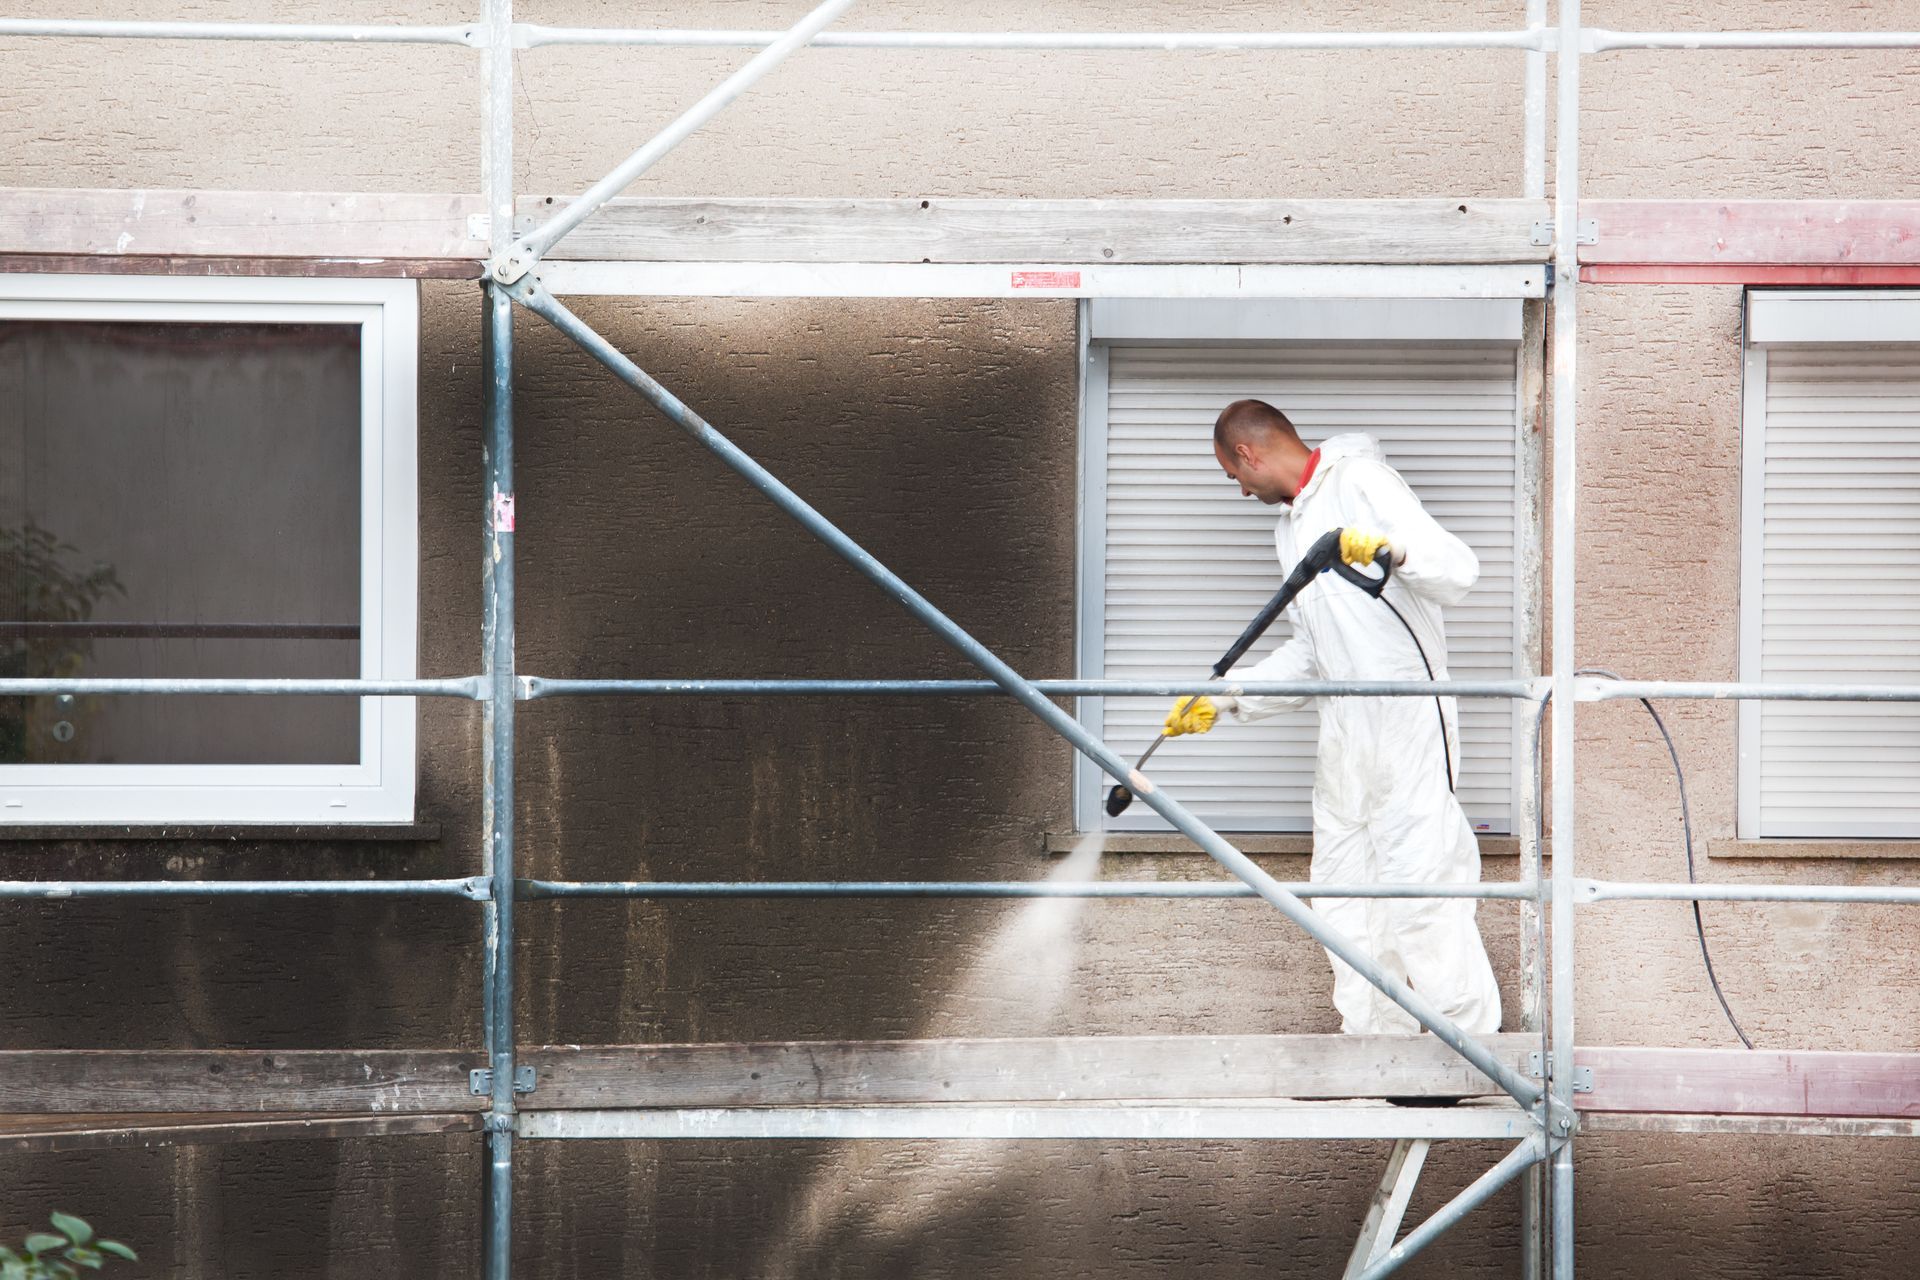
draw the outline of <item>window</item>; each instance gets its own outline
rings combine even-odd
[[[1510,678],[1518,671],[1515,553],[1518,441],[1524,437],[1518,382],[1522,308],[1519,300],[1220,303],[1094,301],[1087,308],[1083,413],[1080,667],[1089,678],[1143,679],[1202,678],[1283,579],[1271,540],[1276,511],[1241,497],[1221,473],[1211,453],[1211,424],[1221,406],[1240,397],[1264,398],[1287,412],[1310,441],[1353,430],[1373,434],[1437,519],[1476,549],[1483,573],[1471,595],[1445,612],[1451,674],[1457,678]],[[1172,743],[1156,754],[1151,771],[1156,781],[1212,825],[1238,831],[1308,831],[1317,719],[1302,712]],[[1506,833],[1511,828],[1516,712],[1507,701],[1467,700],[1460,703],[1463,757],[1461,801],[1477,830]],[[1082,721],[1130,760],[1158,734],[1166,699],[1082,699]],[[1141,804],[1115,820],[1103,814],[1103,777],[1079,760],[1075,814],[1080,827],[1164,831],[1164,822]],[[1252,652],[1250,662],[1287,638],[1284,618]]]
[[[1749,296],[1744,419],[1740,679],[1757,682],[1920,684],[1920,294],[1907,292],[1835,293],[1756,291]],[[1742,838],[1920,837],[1920,706],[1893,703],[1743,702],[1740,707],[1738,830]]]
[[[0,275],[0,673],[8,676],[412,678],[416,652],[415,410],[418,310],[413,282]],[[0,823],[23,824],[411,822],[415,712],[410,699],[144,696],[0,699]]]

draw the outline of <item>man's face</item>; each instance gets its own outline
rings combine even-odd
[[[1255,497],[1265,505],[1277,505],[1291,501],[1295,495],[1285,484],[1278,472],[1255,446],[1242,441],[1229,453],[1216,446],[1215,454],[1227,477],[1239,486],[1243,496]]]

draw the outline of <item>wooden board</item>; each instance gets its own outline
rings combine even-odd
[[[1304,1036],[1124,1037],[547,1047],[523,1049],[519,1061],[536,1070],[537,1088],[524,1102],[537,1108],[694,1107],[1153,1099],[1323,1098],[1497,1094],[1497,1088],[1433,1037]],[[468,1071],[483,1060],[478,1051],[92,1051],[0,1051],[0,1114],[124,1112],[438,1112],[484,1110],[485,1100],[469,1092]],[[1491,1038],[1503,1058],[1517,1063],[1537,1040],[1523,1035]]]
[[[1580,271],[1581,282],[1600,284],[1711,284],[1842,287],[1867,286],[1912,286],[1920,283],[1920,266],[1878,265],[1792,265],[1712,263],[1702,264],[1669,264],[1619,263],[1583,266]],[[1890,856],[1920,856],[1909,852]]]
[[[1789,1116],[1920,1118],[1920,1054],[1617,1047],[1576,1048],[1576,1063],[1594,1070],[1593,1092],[1576,1096],[1576,1106],[1583,1111]]]
[[[122,1113],[104,1114],[0,1117],[0,1153],[35,1153],[78,1150],[131,1149],[257,1141],[335,1139],[479,1131],[482,1117],[473,1113],[438,1113],[403,1115],[276,1115],[269,1117],[239,1113],[214,1113],[160,1116]]]
[[[1787,265],[1860,267],[1920,265],[1920,201],[1744,200],[1582,200],[1578,216],[1597,223],[1597,241],[1578,250],[1581,264],[1719,264],[1725,266]]]
[[[487,255],[484,202],[478,195],[0,188],[0,255],[34,255],[163,258],[182,256],[358,259],[367,260],[475,262]]]
[[[1176,1099],[1320,1099],[1393,1096],[1488,1096],[1499,1088],[1432,1036],[1065,1037],[1061,1038],[570,1047],[527,1050],[519,1061],[536,1066],[538,1086],[525,1105],[542,1109],[595,1108],[710,1108],[949,1102],[1047,1102]],[[1538,1038],[1516,1035],[1489,1038],[1504,1060],[1519,1063]]]
[[[80,273],[179,276],[317,278],[478,279],[484,265],[475,259],[316,258],[111,255],[60,254],[56,255],[0,254],[0,273]]]
[[[479,1051],[431,1050],[343,1051],[227,1051],[61,1050],[57,1051],[0,1051],[0,1113],[328,1112],[391,1113],[447,1112],[485,1109],[485,1099],[470,1094],[468,1071],[484,1061]]]
[[[586,260],[875,263],[1288,264],[1476,264],[1540,262],[1548,253],[1531,241],[1532,225],[1550,217],[1546,202],[1517,200],[919,200],[625,198],[613,201],[556,245],[549,258]],[[526,197],[520,201],[516,232],[524,232],[563,208],[570,197]]]
[[[536,1069],[537,1087],[523,1104],[534,1109],[720,1108],[1157,1101],[1189,1102],[1411,1096],[1492,1097],[1498,1089],[1432,1036],[1306,1036],[1120,1037],[548,1047],[523,1049],[519,1062]],[[0,1051],[0,1114],[169,1113],[271,1113],[365,1115],[477,1112],[486,1104],[469,1090],[468,1073],[483,1057],[468,1050],[288,1051],[102,1051]],[[1595,1088],[1575,1098],[1583,1112],[1920,1120],[1920,1054],[1589,1047],[1576,1050],[1577,1063],[1593,1069]],[[1487,1039],[1502,1060],[1522,1066],[1537,1037],[1507,1034]]]

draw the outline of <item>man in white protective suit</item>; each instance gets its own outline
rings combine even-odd
[[[1327,531],[1342,528],[1341,556],[1351,566],[1371,566],[1382,545],[1390,549],[1394,571],[1380,601],[1329,574],[1302,591],[1288,611],[1294,637],[1264,659],[1229,673],[1230,681],[1447,679],[1441,607],[1459,601],[1479,577],[1474,551],[1435,521],[1368,435],[1337,435],[1310,450],[1283,413],[1260,400],[1239,400],[1220,412],[1214,431],[1215,458],[1244,494],[1283,508],[1274,539],[1283,573]],[[1467,883],[1479,880],[1478,842],[1453,792],[1460,764],[1454,698],[1320,698],[1310,878],[1315,882]],[[1313,908],[1389,972],[1402,979],[1469,1033],[1495,1033],[1502,1019],[1499,994],[1476,923],[1474,899],[1317,899]],[[1346,1034],[1419,1032],[1414,1019],[1345,964],[1333,957],[1334,1001]],[[1169,734],[1207,732],[1221,708],[1242,722],[1304,707],[1303,697],[1217,697],[1180,700],[1166,719]]]

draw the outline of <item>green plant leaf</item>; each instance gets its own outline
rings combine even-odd
[[[0,1280],[28,1280],[27,1264],[16,1256],[12,1256],[0,1262]]]
[[[51,1222],[55,1229],[66,1234],[76,1245],[87,1245],[93,1238],[93,1230],[88,1223],[78,1217],[55,1211],[50,1217]]]
[[[138,1257],[134,1250],[123,1243],[113,1240],[101,1239],[96,1242],[97,1248],[106,1253],[128,1261],[137,1261]]]
[[[95,1270],[103,1269],[104,1261],[101,1253],[94,1249],[82,1246],[76,1246],[65,1254],[66,1259],[80,1266]]]
[[[24,1242],[25,1247],[30,1254],[35,1255],[68,1247],[70,1242],[65,1236],[46,1233],[35,1233],[27,1236]]]

